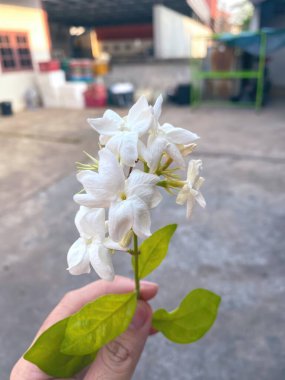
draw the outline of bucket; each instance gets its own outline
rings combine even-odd
[[[8,116],[13,115],[12,104],[12,103],[8,101],[3,101],[5,102],[1,102],[0,105],[1,114],[4,116]]]

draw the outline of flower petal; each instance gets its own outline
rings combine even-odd
[[[161,200],[161,196],[159,192],[154,185],[161,179],[157,176],[152,174],[146,173],[136,169],[137,170],[133,170],[126,182],[126,189],[127,197],[137,196],[147,204],[147,206],[151,208],[156,206]]]
[[[161,114],[161,110],[163,101],[163,98],[161,94],[160,94],[156,100],[156,101],[153,107],[154,117],[155,117],[157,121],[158,120]]]
[[[103,244],[104,244],[105,247],[111,250],[125,251],[128,250],[128,247],[123,247],[117,242],[115,242],[109,238],[106,238]]]
[[[81,206],[75,218],[75,223],[81,235],[87,239],[91,238],[101,242],[105,239],[105,208],[89,208]]]
[[[167,136],[168,141],[173,143],[176,144],[181,144],[185,145],[190,143],[200,138],[199,137],[198,135],[187,130],[182,128],[175,127],[168,123],[164,123],[160,128]]]
[[[149,107],[148,102],[145,96],[141,96],[137,101],[130,109],[128,113],[128,122],[132,123],[131,124],[136,122],[138,117],[142,111],[143,111]]]
[[[109,109],[105,111],[103,117],[104,118],[111,120],[117,123],[117,124],[121,124],[123,122],[123,118],[115,112],[113,110]]]
[[[151,224],[151,220],[149,210],[147,206],[140,198],[133,196],[134,197],[130,198],[130,202],[132,202],[133,214],[134,217],[133,222],[133,230],[135,234],[139,237],[143,239],[148,237],[151,235],[150,228]]]
[[[119,242],[123,237],[131,228],[133,224],[133,216],[132,203],[127,200],[117,202],[112,202],[109,212],[109,234],[111,239],[116,242]]]
[[[138,158],[138,134],[134,132],[124,132],[119,134],[112,137],[108,142],[106,146],[109,149],[119,158],[122,163],[128,166],[135,166],[135,163]]]
[[[190,182],[191,187],[195,185],[196,180],[198,179],[199,173],[202,168],[202,161],[200,160],[192,160],[188,162],[187,176],[187,180],[189,184]],[[201,187],[201,184],[200,185]]]
[[[102,118],[90,119],[92,118],[87,119],[87,121],[92,128],[96,130],[99,134],[110,136],[114,135],[117,132],[121,122],[120,120],[116,120],[113,118],[108,117],[109,113],[115,114],[113,111],[109,110],[111,112],[106,111],[103,117]],[[117,116],[121,119],[119,115]],[[107,118],[105,115],[106,115],[107,112]]]
[[[148,203],[149,208],[153,208],[157,206],[161,201],[163,198],[161,194],[157,188],[154,188],[154,189],[149,205]]]
[[[100,199],[94,198],[92,195],[88,194],[76,194],[73,196],[73,200],[78,204],[86,207],[97,208],[105,207],[109,207],[110,203],[110,201],[104,201]]]
[[[183,157],[180,151],[175,144],[168,142],[165,149],[166,153],[182,168],[186,167],[185,166],[185,162]]]
[[[178,192],[177,196],[176,201],[177,204],[182,205],[187,201],[187,197],[188,197],[189,190],[187,185],[184,185],[182,189]]]
[[[89,258],[87,250],[87,246],[82,238],[78,238],[73,244],[70,248],[67,255],[68,269],[70,273],[74,275],[78,275],[91,272],[90,271]]]
[[[137,117],[135,121],[131,122],[130,123],[128,119],[128,126],[129,124],[131,130],[135,132],[137,132],[140,137],[144,135],[149,129],[152,123],[153,119],[153,115],[151,111],[151,106],[140,113]]]
[[[100,181],[102,181],[103,187],[106,192],[111,192],[116,195],[117,193],[123,191],[124,188],[125,178],[122,167],[121,167],[113,153],[109,149],[105,148],[99,151],[99,171]]]
[[[206,203],[205,199],[201,193],[199,191],[198,193],[195,198],[195,199],[200,206],[204,208],[206,207]]]
[[[147,146],[148,152],[148,159],[147,163],[150,169],[150,172],[155,172],[159,164],[162,154],[165,149],[168,142],[165,138],[157,136],[150,136]]]
[[[188,195],[186,210],[186,217],[189,218],[190,218],[193,210],[194,204],[194,197],[192,195]]]
[[[138,142],[138,155],[141,160],[145,162],[148,162],[149,156],[148,150],[144,143],[139,139]]]
[[[101,146],[105,146],[111,137],[111,136],[102,135],[102,133],[99,138],[99,141]]]
[[[74,197],[74,201],[85,206],[94,207],[108,207],[110,203],[116,196],[116,191],[118,184],[116,180],[118,176],[118,172],[116,172],[117,176],[113,178],[114,182],[112,182],[113,186],[111,188],[109,184],[110,180],[109,175],[104,177],[93,171],[89,170],[83,170],[78,173],[77,176],[78,181],[82,184],[87,194],[76,194]],[[100,169],[101,163],[99,160],[99,171]]]
[[[109,253],[107,248],[106,248],[102,245],[94,243],[88,247],[88,249],[90,262],[92,266],[100,278],[101,278],[108,281],[112,281],[114,278],[114,270],[110,253]]]
[[[140,170],[136,169],[131,172],[131,173],[129,177],[126,181],[127,188],[130,193],[131,193],[135,190],[137,186],[144,185],[154,185],[161,180],[160,179],[157,175],[143,172]]]

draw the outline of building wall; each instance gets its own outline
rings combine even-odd
[[[211,30],[207,27],[196,21],[190,18],[161,5],[156,5],[154,8],[154,43],[155,57],[161,59],[184,58],[198,58],[205,57],[207,45],[206,40],[201,38],[211,35]]]
[[[36,8],[40,6],[39,2],[28,0],[30,1],[12,2],[15,3],[20,3],[22,6],[16,5],[0,4],[0,31],[23,31],[28,32],[30,41],[30,46],[34,69],[37,69],[37,62],[50,59],[50,43],[46,13],[40,8]],[[31,71],[24,71],[5,73],[2,72],[0,67],[0,101],[12,101],[14,110],[18,111],[24,108],[25,104],[24,99],[24,95],[28,89],[35,85],[35,74]]]
[[[137,62],[113,63],[110,73],[106,77],[107,86],[115,83],[125,81],[130,82],[134,85],[136,89],[140,91],[144,90],[146,92],[150,91],[156,94],[164,93],[169,89],[174,87],[178,84],[190,83],[191,79],[189,60],[164,60],[160,61],[156,60],[142,63]]]

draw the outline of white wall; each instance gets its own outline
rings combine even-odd
[[[209,36],[211,33],[210,29],[197,21],[190,18],[161,5],[156,5],[153,12],[154,26],[154,46],[156,58],[168,59],[171,58],[191,58],[189,57],[197,58],[203,56],[206,52],[206,42],[202,38],[197,39],[198,36]]]
[[[12,3],[20,3],[21,6],[15,5],[11,5],[0,3],[0,31],[26,31],[29,35],[31,52],[34,69],[37,69],[38,62],[48,60],[50,59],[50,42],[47,24],[46,13],[40,8],[35,7],[40,6],[40,2],[28,0],[28,1],[23,0]],[[13,105],[13,108],[16,112],[22,110],[25,106],[24,95],[27,90],[35,85],[35,74],[31,71],[25,71],[5,73],[0,70],[0,101],[12,101]]]

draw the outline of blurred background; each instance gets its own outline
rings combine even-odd
[[[73,220],[77,208],[71,197],[80,189],[75,177],[75,161],[86,161],[83,151],[97,155],[98,137],[86,123],[87,117],[99,117],[109,106],[124,116],[128,107],[143,93],[152,104],[161,92],[165,100],[162,120],[198,133],[201,139],[193,157],[203,159],[206,182],[202,189],[208,205],[206,210],[195,209],[191,222],[185,221],[185,209],[176,205],[174,197],[165,197],[163,204],[153,212],[152,231],[168,223],[179,223],[179,228],[172,242],[167,260],[150,278],[162,286],[152,306],[173,309],[191,288],[205,287],[218,293],[223,297],[219,316],[213,328],[201,341],[189,346],[174,345],[161,336],[151,337],[133,379],[222,380],[280,380],[285,378],[285,246],[284,239],[285,217],[285,74],[285,0],[279,0],[87,0],[36,0],[0,1],[0,156],[1,248],[0,287],[1,339],[0,366],[1,379],[8,379],[12,365],[27,348],[44,318],[67,291],[97,279],[94,273],[77,277],[69,275],[66,269],[66,253],[77,236]],[[129,257],[119,253],[115,258],[116,273],[131,276]]]

